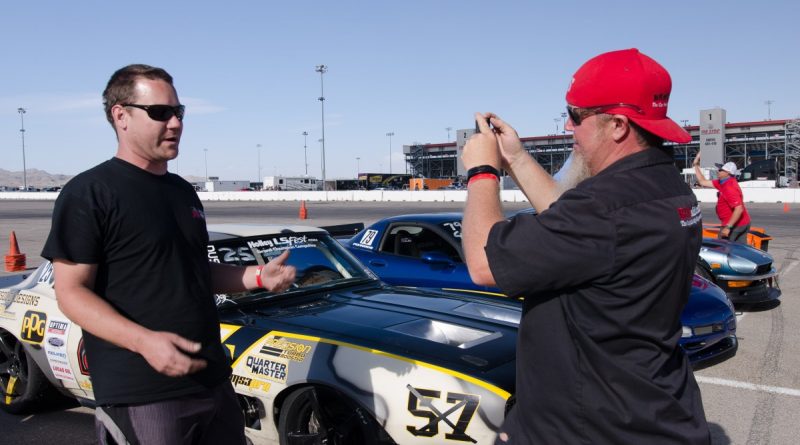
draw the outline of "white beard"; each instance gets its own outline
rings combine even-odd
[[[556,179],[557,183],[558,194],[559,196],[566,191],[576,187],[580,183],[586,179],[590,178],[591,174],[587,163],[584,157],[573,152],[571,156],[571,160],[566,170],[559,171],[558,178]]]

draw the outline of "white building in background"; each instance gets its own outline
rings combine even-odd
[[[205,182],[205,191],[210,192],[233,191],[246,190],[250,190],[250,181],[242,180],[228,181],[214,180],[210,180]]]
[[[306,176],[302,177],[274,176],[267,176],[263,178],[263,190],[300,191],[306,191],[321,190],[322,186],[322,182],[313,177]]]

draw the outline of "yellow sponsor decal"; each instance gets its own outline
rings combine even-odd
[[[41,344],[44,338],[47,319],[47,317],[45,313],[33,311],[27,311],[22,321],[21,333],[20,336],[22,340],[36,344]]]
[[[231,381],[234,387],[243,386],[249,388],[253,390],[257,390],[265,392],[268,392],[271,386],[271,383],[261,380],[249,377],[233,374],[231,376]]]
[[[260,354],[287,359],[299,362],[303,362],[312,349],[312,346],[289,341],[282,337],[278,336],[269,336],[266,339],[259,352]]]

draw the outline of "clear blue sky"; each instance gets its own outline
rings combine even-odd
[[[204,148],[207,152],[208,174],[226,179],[257,180],[259,143],[262,175],[304,173],[303,131],[308,131],[309,174],[320,176],[320,79],[314,65],[325,64],[327,178],[355,176],[358,156],[361,171],[389,171],[389,132],[394,132],[392,166],[396,173],[402,166],[401,145],[417,142],[438,143],[447,141],[447,128],[470,128],[474,111],[496,111],[525,137],[554,133],[570,76],[586,59],[605,51],[635,47],[662,63],[674,78],[669,116],[696,124],[700,108],[725,107],[729,122],[767,119],[767,100],[772,100],[772,119],[800,117],[800,29],[797,25],[800,7],[796,1],[498,1],[414,0],[392,1],[160,1],[42,0],[5,2],[0,18],[3,63],[0,78],[0,169],[22,171],[19,106],[26,108],[26,167],[73,175],[114,155],[115,135],[103,116],[100,95],[112,71],[132,62],[165,67],[175,78],[178,94],[188,108],[178,161],[170,169],[184,175],[205,176]]]

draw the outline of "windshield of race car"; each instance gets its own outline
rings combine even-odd
[[[249,237],[238,237],[213,240],[208,247],[208,257],[209,261],[225,264],[246,266],[267,263],[287,250],[291,251],[286,263],[297,268],[297,277],[294,284],[287,292],[333,286],[368,280],[376,280],[373,274],[366,269],[347,251],[335,240],[326,233],[304,233],[288,232],[280,234],[272,234]],[[234,300],[252,295],[254,293],[270,293],[262,290],[226,296]]]

